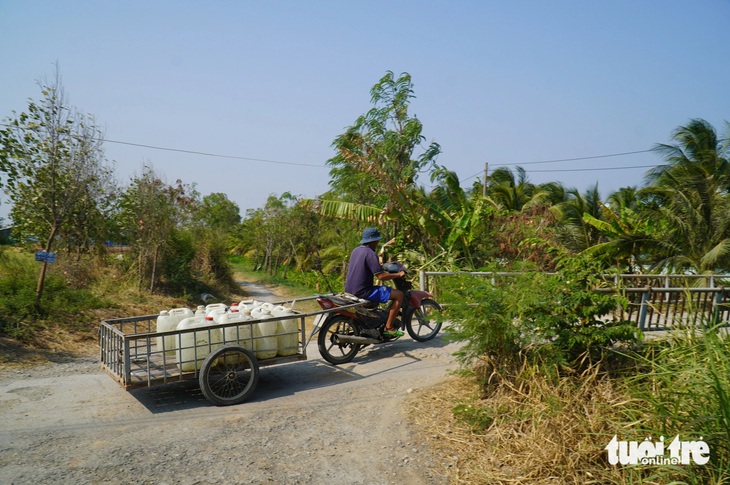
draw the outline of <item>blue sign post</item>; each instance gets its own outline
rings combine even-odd
[[[51,263],[55,263],[56,261],[56,253],[52,252],[40,251],[36,251],[35,256],[35,261],[42,262]]]

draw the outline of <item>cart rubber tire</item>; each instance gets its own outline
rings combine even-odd
[[[254,353],[239,345],[231,344],[218,348],[207,356],[202,365],[199,375],[199,382],[202,393],[210,401],[219,406],[238,404],[246,400],[256,388],[259,378],[259,365]]]
[[[438,333],[442,326],[442,322],[439,318],[436,322],[432,322],[432,316],[437,312],[441,313],[441,307],[437,302],[431,299],[423,299],[420,308],[412,308],[405,319],[405,325],[408,333],[415,341],[424,342],[433,339]],[[428,330],[424,333],[421,333],[424,329]],[[416,328],[413,327],[415,322]]]
[[[334,365],[342,364],[350,362],[356,356],[362,345],[354,344],[338,344],[333,341],[336,333],[359,336],[359,328],[352,324],[352,319],[341,315],[336,315],[324,321],[319,331],[318,340],[318,348],[321,356],[328,362]]]

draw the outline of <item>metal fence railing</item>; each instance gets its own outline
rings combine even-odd
[[[612,287],[603,288],[598,291],[620,292],[626,296],[629,302],[627,308],[606,316],[606,319],[618,319],[634,322],[642,331],[657,331],[680,327],[698,327],[706,325],[719,325],[723,327],[730,327],[730,275],[723,274],[707,275],[632,275],[602,275]],[[499,279],[518,275],[522,273],[476,272],[431,272],[421,271],[419,277],[421,288],[428,290],[430,277],[469,275],[487,277],[494,283]],[[718,286],[727,283],[729,288]]]
[[[720,324],[724,327],[730,326],[730,290],[723,288],[653,288],[648,286],[642,289],[638,288],[622,289],[629,301],[628,307],[619,315],[614,315],[613,318],[634,322],[641,331],[655,331],[681,327],[697,327]],[[602,291],[614,291],[609,288]]]

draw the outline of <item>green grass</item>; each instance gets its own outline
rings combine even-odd
[[[642,406],[645,418],[635,428],[636,435],[663,436],[671,441],[678,434],[681,440],[694,440],[701,439],[709,445],[711,453],[710,463],[702,466],[684,466],[665,471],[669,477],[695,484],[730,482],[730,343],[725,330],[717,328],[705,328],[695,331],[686,329],[673,332],[667,340],[651,345],[644,356],[639,357],[641,365],[649,370],[628,379],[630,392]]]
[[[249,259],[238,256],[231,256],[228,261],[231,264],[234,274],[243,277],[248,281],[253,281],[262,284],[281,286],[288,288],[290,293],[302,296],[313,295],[319,293],[330,293],[329,286],[335,291],[343,291],[344,285],[341,281],[330,278],[329,285],[319,273],[313,271],[305,272],[288,271],[285,279],[282,269],[278,274],[270,275],[265,271],[254,271],[254,263]]]

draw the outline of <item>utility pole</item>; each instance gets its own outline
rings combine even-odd
[[[488,162],[485,162],[483,180],[483,188],[482,193],[483,197],[487,197],[487,187],[488,167]]]

